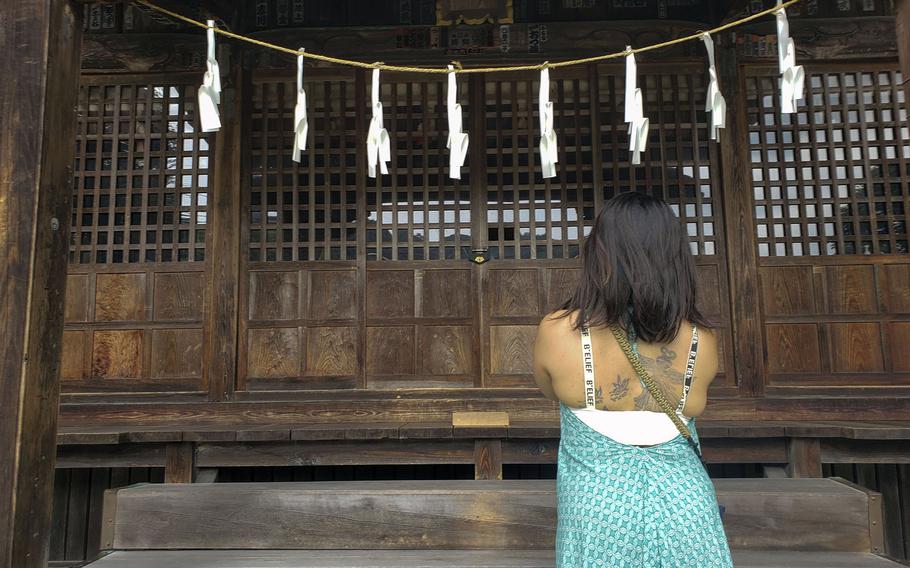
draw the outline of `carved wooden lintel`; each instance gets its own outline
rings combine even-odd
[[[897,58],[895,22],[893,17],[882,16],[865,18],[800,20],[795,18],[791,22],[791,35],[796,42],[798,58],[808,60],[830,60],[848,58]],[[740,55],[746,57],[776,57],[776,29],[773,19],[737,28],[736,34],[737,50]]]
[[[292,48],[303,46],[312,51],[350,59],[419,65],[444,65],[458,58],[465,66],[487,64],[501,65],[509,62],[539,62],[545,59],[555,60],[620,51],[627,45],[643,46],[694,33],[705,26],[689,22],[661,21],[658,27],[647,21],[611,22],[528,24],[472,26],[470,32],[430,26],[287,29],[251,34],[257,39]],[[146,72],[202,70],[204,61],[204,34],[189,32],[166,33],[87,34],[83,46],[83,71]],[[294,61],[290,55],[252,46],[249,51],[257,68],[292,68]],[[640,56],[644,59],[685,57],[700,53],[701,45],[691,42]],[[236,40],[224,40],[220,43],[240,43]]]
[[[143,72],[203,70],[205,57],[205,34],[169,33],[171,34],[86,34],[82,45],[82,72],[91,71],[129,72],[136,73]]]
[[[341,57],[370,61],[422,65],[444,65],[456,58],[467,66],[487,64],[500,65],[510,62],[539,62],[545,59],[556,60],[621,51],[628,45],[643,46],[694,33],[705,26],[690,22],[660,21],[660,25],[645,21],[630,22],[562,22],[543,24],[525,24],[473,26],[468,29],[454,29],[425,26],[390,28],[328,28],[297,30],[278,30],[254,34],[254,38],[285,46],[304,46],[309,50]],[[280,53],[256,50],[256,67],[276,68],[291,67],[292,59]],[[690,43],[660,51],[660,57],[683,57],[696,53],[700,46]],[[647,53],[643,59],[653,57]]]

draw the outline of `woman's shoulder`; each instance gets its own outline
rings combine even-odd
[[[696,325],[698,333],[699,343],[709,346],[716,346],[718,342],[718,332],[716,329],[700,325]],[[693,324],[689,324],[689,328],[690,330]]]
[[[564,310],[560,309],[549,313],[543,317],[539,325],[540,332],[551,333],[563,333],[575,330],[575,323],[577,319],[577,310]]]
[[[543,317],[537,329],[536,344],[540,346],[546,345],[550,347],[568,341],[570,337],[577,336],[578,332],[574,326],[576,320],[576,316],[575,312],[564,310],[556,310]]]

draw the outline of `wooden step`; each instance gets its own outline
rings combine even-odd
[[[88,568],[418,568],[552,568],[556,562],[553,550],[500,550],[351,550],[261,551],[238,550],[226,551],[117,551],[91,564]],[[735,568],[899,568],[901,564],[867,553],[798,552],[792,551],[734,551]]]
[[[554,481],[544,480],[516,480],[512,481],[395,481],[157,485],[134,486],[108,494],[105,507],[106,527],[112,528],[102,536],[105,549],[545,549],[554,548],[556,518]],[[727,479],[715,481],[719,499],[726,507],[725,524],[731,545],[735,549],[864,552],[881,552],[881,521],[873,527],[869,510],[881,512],[877,495],[831,479]]]

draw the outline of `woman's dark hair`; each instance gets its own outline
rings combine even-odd
[[[683,320],[706,327],[712,327],[696,306],[696,280],[694,259],[689,247],[689,241],[680,222],[666,203],[656,198],[637,192],[624,192],[607,201],[598,215],[593,228],[582,247],[583,268],[580,280],[571,298],[561,306],[567,316],[576,312],[575,327],[590,326],[595,327],[617,324],[624,328],[634,330],[636,336],[649,343],[667,343],[676,337]]]

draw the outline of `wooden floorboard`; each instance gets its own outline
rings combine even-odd
[[[842,553],[808,552],[754,551],[745,551],[739,550],[733,552],[735,568],[885,568],[900,568],[902,564],[868,553]]]
[[[235,551],[146,551],[116,552],[90,564],[89,568],[374,568],[551,568],[555,563],[555,555],[553,550],[443,550],[409,551],[372,550],[362,551],[324,550],[290,551]],[[870,554],[852,553],[787,552],[773,551],[734,551],[735,568],[899,568],[901,564]]]

